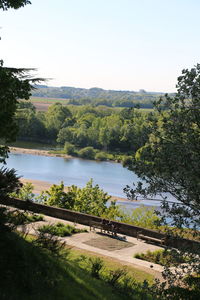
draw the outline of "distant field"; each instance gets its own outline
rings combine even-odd
[[[68,100],[67,99],[59,98],[54,98],[36,97],[31,97],[30,100],[30,102],[32,102],[36,108],[36,110],[41,111],[47,111],[49,106],[57,102],[64,104],[62,105],[66,105],[68,104]],[[142,108],[140,109],[144,112],[150,112],[154,110],[152,109],[146,108]],[[126,107],[108,107],[106,108],[121,110]],[[72,106],[74,105],[69,105]]]
[[[31,97],[30,100],[30,102],[32,102],[36,108],[36,110],[41,111],[47,111],[48,107],[53,104],[57,102],[62,103],[64,105],[65,105],[69,102],[65,99],[61,98],[49,98],[35,97]]]
[[[60,102],[64,104],[67,104],[68,102],[68,100],[61,98],[51,98],[35,97],[31,97],[30,100],[31,102],[36,103],[34,102],[38,103],[36,102],[43,103],[51,103]]]

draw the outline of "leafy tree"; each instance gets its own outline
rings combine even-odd
[[[191,228],[190,232],[193,236],[200,235],[200,183],[199,179],[200,173],[200,64],[196,64],[198,65],[190,70],[186,69],[182,70],[182,75],[178,77],[177,92],[173,98],[167,95],[159,100],[155,105],[159,115],[158,120],[153,123],[153,129],[146,144],[137,151],[135,156],[129,164],[129,169],[133,170],[145,183],[145,185],[141,182],[132,189],[130,187],[126,190],[133,198],[138,196],[151,197],[158,195],[163,199],[162,207],[162,219],[163,223],[168,225],[168,233],[175,238],[180,238],[184,233],[187,228]],[[200,295],[198,286],[200,273],[200,246],[196,244],[188,249],[187,245],[176,251],[170,251],[171,255],[175,253],[176,259],[187,254],[187,263],[171,270],[166,266],[163,275],[166,282],[157,286],[156,294],[163,299],[198,299]],[[173,198],[174,204],[169,204],[169,194]],[[179,230],[173,230],[174,226],[179,228]],[[191,278],[187,282],[186,278]],[[169,227],[170,223],[173,227]],[[197,286],[194,282],[198,282]]]
[[[16,121],[19,128],[19,131],[17,137],[19,139],[39,140],[47,138],[46,129],[44,123],[38,118],[38,114],[31,108],[29,109],[22,109],[18,110],[15,116],[16,116]]]
[[[55,103],[49,107],[47,113],[45,114],[46,120],[46,126],[49,132],[50,136],[55,140],[58,133],[58,132],[61,128],[66,118],[67,118],[71,117],[71,113],[67,107],[65,107],[60,103]]]
[[[23,185],[20,189],[19,191],[10,193],[9,197],[14,197],[25,201],[29,200],[33,200],[35,196],[33,192],[34,187],[32,183],[28,182],[24,184]]]
[[[28,0],[0,0],[0,9],[7,10],[10,8],[18,9],[19,8],[32,3]]]
[[[9,148],[5,145],[9,142],[14,140],[17,132],[17,128],[15,118],[15,112],[17,108],[18,99],[27,99],[31,96],[32,84],[35,82],[40,80],[38,79],[31,79],[29,73],[30,69],[18,68],[9,68],[3,66],[3,60],[0,60],[0,127],[0,164],[1,162],[5,163],[5,160],[8,156]],[[0,195],[4,197],[13,192],[18,192],[21,185],[14,169],[9,170],[1,167],[0,172]],[[0,0],[0,9],[6,10],[12,8],[16,9],[32,2],[25,0]]]
[[[76,130],[72,127],[64,127],[66,128],[61,128],[58,134],[57,139],[56,141],[61,144],[64,144],[65,142],[74,143],[75,139],[74,137],[76,133]]]
[[[62,181],[60,185],[52,185],[49,191],[42,192],[38,199],[39,202],[43,202],[48,205],[57,206],[62,208],[69,209],[98,216],[101,216],[108,211],[113,214],[113,207],[109,210],[106,205],[107,202],[111,197],[106,193],[97,185],[93,185],[93,181],[91,179],[84,188],[80,188],[74,185],[70,186],[67,192],[64,191],[64,185]]]
[[[178,77],[177,94],[172,98],[167,95],[158,102],[156,107],[159,114],[159,118],[153,125],[154,129],[145,145],[138,150],[129,167],[133,171],[149,185],[142,190],[140,183],[133,193],[154,196],[160,194],[160,196],[165,198],[167,192],[184,205],[182,206],[175,204],[172,208],[171,213],[176,216],[174,225],[181,226],[189,225],[186,221],[190,218],[190,222],[199,224],[200,196],[200,185],[199,181],[200,167],[200,67],[199,63],[196,67],[190,70],[182,70],[182,76]],[[165,106],[165,110],[161,109]]]
[[[19,110],[20,108],[20,110],[23,109],[29,109],[33,111],[34,113],[36,111],[36,107],[32,104],[34,103],[22,101],[19,101],[17,105],[17,109]]]
[[[73,209],[75,200],[76,193],[76,189],[75,186],[72,186],[68,192],[65,192],[64,189],[64,185],[62,181],[60,185],[57,185],[55,184],[50,187],[49,191],[45,191],[41,193],[41,194],[36,201],[43,202],[48,205],[52,206],[56,206],[67,209]]]
[[[22,98],[27,100],[31,94],[32,86],[31,84],[40,79],[29,79],[30,75],[28,77],[29,69],[23,69],[9,68],[3,67],[3,60],[0,63],[0,87],[1,85],[0,94],[0,134],[1,144],[5,145],[0,147],[0,162],[5,162],[5,159],[8,155],[8,148],[5,144],[14,140],[17,133],[17,129],[15,117],[15,112],[17,108],[18,99]]]
[[[125,223],[132,224],[136,226],[144,227],[145,228],[156,229],[158,228],[157,223],[158,225],[159,218],[156,214],[155,212],[155,208],[150,208],[143,205],[141,205],[141,206],[129,212],[128,210],[121,212],[121,221]]]

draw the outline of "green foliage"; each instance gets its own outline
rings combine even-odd
[[[149,135],[147,142],[136,153],[132,161],[128,163],[130,170],[133,170],[145,183],[145,187],[141,182],[135,187],[125,190],[134,198],[140,196],[145,197],[159,195],[164,200],[161,205],[162,211],[161,220],[163,225],[168,225],[170,220],[171,229],[168,227],[168,235],[174,238],[182,238],[188,229],[191,235],[193,234],[195,239],[198,239],[200,222],[199,214],[200,208],[200,186],[199,182],[200,162],[200,88],[200,64],[190,70],[186,69],[182,71],[182,75],[178,77],[177,92],[173,98],[167,95],[159,100],[156,104],[158,116],[157,120],[153,120],[152,125],[154,129]],[[176,261],[181,262],[179,258],[187,256],[187,264],[179,266],[172,271],[166,265],[163,274],[165,282],[158,286],[157,292],[161,297],[169,299],[199,299],[199,290],[191,290],[190,286],[185,286],[183,280],[185,276],[191,275],[191,270],[198,275],[200,274],[199,259],[200,248],[197,243],[195,247],[188,249],[186,244],[177,255]],[[169,195],[173,197],[176,201],[172,204],[168,203]],[[197,298],[192,297],[198,294]]]
[[[3,230],[3,224],[8,220],[2,218],[5,212],[6,208],[0,208],[0,230],[1,228],[0,243],[1,252],[0,261],[0,299],[28,299],[32,300],[37,299],[64,299],[69,297],[69,286],[70,288],[70,299],[110,299],[114,296],[114,299],[132,299],[131,293],[127,294],[127,289],[122,284],[120,288],[116,285],[115,292],[106,283],[107,277],[103,276],[104,264],[103,260],[97,257],[93,257],[89,256],[84,258],[79,256],[79,261],[70,260],[72,250],[64,248],[65,244],[60,242],[50,231],[41,231],[37,238],[28,238],[29,242],[9,230]],[[137,283],[129,287],[140,300],[140,288],[141,284]],[[80,269],[78,261],[83,263]],[[123,294],[120,294],[123,287]]]
[[[156,214],[154,208],[150,208],[143,205],[141,205],[141,206],[135,209],[130,212],[126,210],[121,212],[121,221],[125,223],[132,224],[136,226],[138,226],[151,229],[158,229],[158,222],[160,219]]]
[[[107,280],[107,281],[110,285],[114,287],[115,286],[117,285],[120,279],[126,275],[127,271],[125,268],[121,269],[123,268],[119,268],[115,270],[110,270],[109,273]]]
[[[12,192],[18,192],[21,186],[21,184],[19,180],[19,178],[16,174],[16,171],[13,169],[8,169],[3,167],[1,168],[0,169],[0,197],[6,197]]]
[[[17,105],[17,109],[20,110],[29,109],[33,111],[34,113],[36,110],[36,109],[34,105],[29,101],[19,101]]]
[[[97,152],[95,156],[95,160],[104,161],[108,159],[108,155],[104,152]]]
[[[6,10],[11,9],[9,8],[17,9],[31,3],[29,0],[0,0],[0,9]]]
[[[199,178],[200,162],[200,116],[199,112],[200,104],[200,67],[199,63],[196,67],[190,70],[183,70],[182,75],[178,79],[177,87],[178,91],[173,99],[167,95],[158,102],[156,107],[159,115],[158,120],[154,122],[154,129],[145,145],[137,151],[135,157],[129,167],[132,170],[141,178],[146,181],[148,185],[143,190],[140,185],[133,191],[135,195],[140,194],[145,195],[161,195],[166,192],[170,194],[177,200],[181,202],[184,206],[177,205],[173,205],[172,210],[165,202],[162,208],[174,214],[174,225],[180,227],[190,227],[200,225],[199,216],[200,204],[200,200],[199,196],[200,192]],[[168,110],[163,110],[163,107]]]
[[[93,181],[91,179],[84,188],[80,188],[74,185],[68,188],[67,192],[64,191],[64,185],[61,181],[61,185],[52,185],[49,191],[42,192],[40,196],[38,197],[38,201],[42,202],[48,205],[57,206],[63,208],[90,214],[98,216],[103,216],[106,212],[110,212],[110,214],[114,215],[115,203],[113,203],[112,207],[109,209],[106,204],[111,197],[101,189],[100,189],[98,185],[93,185]],[[117,212],[117,207],[116,210]]]
[[[65,251],[65,242],[61,242],[59,238],[55,235],[53,229],[42,227],[38,229],[38,233],[36,237],[33,241],[33,245],[40,248],[45,250],[47,254],[49,254],[55,257],[63,258]]]
[[[15,112],[17,108],[18,99],[21,98],[28,99],[31,94],[31,88],[32,90],[31,82],[38,80],[36,79],[29,79],[28,75],[29,69],[23,69],[9,68],[3,67],[3,61],[0,61],[0,84],[1,88],[0,95],[0,138],[3,144],[5,144],[14,140],[17,133],[17,128],[15,118]],[[0,146],[0,162],[4,162],[8,154],[8,148],[5,146]]]
[[[88,231],[83,229],[83,230],[76,228],[75,227],[68,224],[64,225],[66,224],[60,223],[58,223],[54,225],[43,225],[42,227],[38,228],[38,231],[44,233],[62,237],[69,236],[76,233],[86,232]]]
[[[99,150],[103,150],[100,152],[115,152],[116,154],[133,153],[147,141],[148,135],[152,130],[151,124],[153,119],[157,117],[150,113],[144,113],[134,109],[127,110],[108,110],[104,108],[94,108],[90,106],[86,106],[75,109],[71,107],[64,106],[60,103],[55,103],[54,105],[50,106],[47,112],[35,112],[31,108],[17,109],[16,118],[19,128],[18,139],[23,139],[33,141],[38,141],[45,140],[49,143],[57,143],[64,145],[67,143],[73,144],[76,149],[82,149],[79,152],[80,157],[89,157],[93,159],[96,155],[98,160],[105,160],[104,156],[106,155],[106,159],[108,158],[106,154],[97,154]],[[92,151],[87,155],[85,148],[92,147],[97,150]],[[108,159],[114,159],[116,155],[114,154],[112,158]],[[77,150],[73,153],[76,155]]]
[[[100,277],[100,272],[104,266],[103,260],[102,259],[98,257],[93,257],[95,258],[89,258],[89,262],[91,266],[90,265],[91,269],[91,276],[96,278],[99,279]]]
[[[67,209],[73,209],[74,207],[75,198],[76,192],[77,187],[73,186],[70,188],[68,192],[65,192],[64,189],[64,185],[62,181],[60,185],[55,185],[57,184],[52,185],[48,191],[43,191],[37,199],[37,201],[42,202],[43,202],[48,205],[52,206],[56,206]]]
[[[28,224],[34,222],[36,222],[44,220],[44,217],[42,215],[38,215],[33,213],[27,213],[22,211],[16,210],[11,210],[6,213],[7,222],[11,225],[13,225],[12,224],[16,226],[21,225]]]
[[[172,251],[164,250],[160,249],[162,250],[151,251],[149,250],[145,253],[138,253],[134,255],[134,257],[140,259],[144,260],[165,266],[175,266],[181,263],[187,263],[188,259],[187,256],[181,257],[177,254],[180,254],[175,250],[174,249],[172,254]]]
[[[45,115],[45,125],[47,129],[48,134],[52,139],[56,139],[58,132],[61,128],[63,123],[64,123],[65,119],[71,117],[71,114],[68,108],[59,103],[56,103],[49,107],[47,112]]]
[[[75,155],[76,153],[75,146],[72,144],[68,142],[65,142],[64,148],[64,152],[69,155]]]
[[[79,151],[78,152],[78,156],[82,158],[89,159],[94,159],[95,153],[95,151],[93,147],[86,147],[84,148]]]
[[[71,104],[75,106],[86,105],[92,105],[97,107],[101,106],[108,107],[135,107],[139,106],[142,108],[153,108],[153,102],[163,93],[156,93],[152,92],[150,93],[141,91],[137,92],[133,91],[122,91],[106,90],[99,88],[84,89],[69,87],[53,87],[41,86],[43,87],[38,86],[37,90],[33,91],[33,96],[48,98],[46,97],[56,98],[60,98],[60,102],[67,101],[64,99],[68,99],[68,104]]]
[[[29,200],[33,200],[35,196],[33,192],[34,187],[32,183],[28,182],[24,184],[23,184],[21,188],[20,188],[18,192],[13,192],[9,194],[10,197],[17,198],[25,201]]]

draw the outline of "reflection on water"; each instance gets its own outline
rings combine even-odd
[[[118,197],[125,197],[123,190],[124,187],[138,181],[138,177],[132,172],[131,172],[118,163],[108,162],[99,162],[87,160],[83,160],[78,158],[67,159],[58,157],[51,157],[26,154],[12,154],[11,153],[6,165],[10,168],[15,168],[18,174],[26,178],[46,181],[54,183],[59,183],[63,181],[65,185],[69,186],[73,184],[82,187],[92,178],[93,178],[95,184],[97,184],[111,195]]]
[[[111,162],[100,162],[75,158],[69,159],[58,157],[52,157],[27,154],[13,154],[13,152],[7,160],[7,167],[17,169],[17,174],[25,178],[45,181],[58,184],[63,181],[65,186],[75,185],[82,187],[92,178],[95,184],[98,184],[104,191],[113,196],[126,198],[126,196],[123,192],[123,188],[127,185],[131,186],[133,182],[137,183],[139,179],[134,173],[122,167],[122,164]],[[160,206],[160,202],[152,200],[143,200],[138,202],[124,201],[118,203],[129,209],[138,207],[142,204],[146,206],[151,206],[156,207]],[[168,197],[169,200],[173,200],[172,197]]]

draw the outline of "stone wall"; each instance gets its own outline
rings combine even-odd
[[[33,212],[42,214],[78,223],[85,225],[89,225],[93,221],[97,222],[101,222],[102,218],[94,216],[69,210],[40,204],[35,203],[31,201],[23,201],[18,199],[12,198],[8,198],[6,199],[1,199],[0,202],[1,204],[18,208],[24,210],[28,210]],[[148,229],[119,222],[113,221],[113,222],[118,228],[118,233],[134,237],[137,237],[137,234],[140,230],[145,235],[159,239],[165,237],[165,234],[161,233],[157,231]],[[168,245],[174,247],[181,248],[184,246],[188,246],[190,250],[195,249],[200,249],[200,242],[190,240],[186,239],[175,239],[169,238],[167,242]]]

